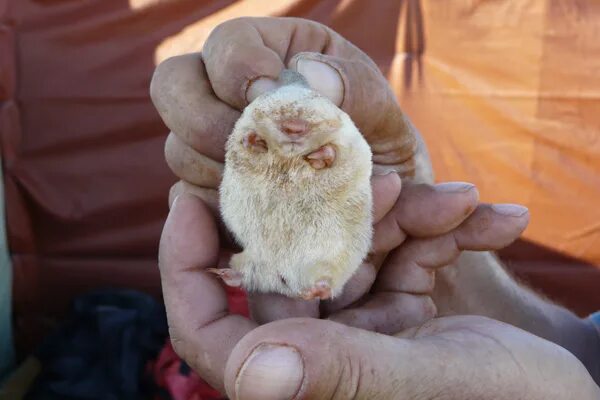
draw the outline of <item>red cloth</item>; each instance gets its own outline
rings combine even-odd
[[[157,387],[165,391],[170,396],[165,398],[162,393],[157,393],[153,400],[163,400],[167,399],[178,400],[217,400],[226,398],[210,386],[184,363],[174,351],[169,339],[158,356],[157,359],[148,363],[147,370]],[[242,290],[231,288],[227,288],[229,307],[231,313],[249,316],[247,299],[245,294]]]
[[[150,362],[148,368],[156,385],[160,388],[166,390],[172,400],[216,400],[225,398],[220,393],[211,387],[194,372],[190,370],[188,374],[182,373],[182,365],[183,361],[176,355],[169,340],[161,351],[156,361]],[[166,400],[160,393],[153,398],[156,400]]]

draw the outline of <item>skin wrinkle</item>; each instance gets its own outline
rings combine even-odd
[[[251,22],[250,23],[250,24],[256,32],[258,36],[261,40],[262,45],[265,47],[269,48],[275,52],[277,53],[277,51],[266,44],[265,40],[264,39],[264,33],[259,29],[261,28],[257,26]]]
[[[350,399],[352,400],[356,400],[358,395],[361,393],[361,387],[363,372],[362,362],[362,358],[359,357],[357,360],[356,377],[356,379],[352,381],[357,383],[354,386],[354,390]]]
[[[337,394],[338,394],[338,390],[341,384],[344,377],[344,371],[346,367],[344,362],[340,363],[342,368],[337,375],[337,380],[336,385],[333,390],[329,400],[334,400]]]
[[[463,329],[474,334],[487,338],[495,343],[505,351],[523,376],[526,376],[526,371],[518,361],[512,352],[512,351],[496,338],[483,332],[476,331],[469,327],[463,327]]]
[[[511,359],[517,366],[523,376],[525,376],[526,372],[518,362],[515,358],[513,354],[502,344],[495,338],[482,332],[476,331],[467,327],[464,327],[460,330],[466,331],[485,338],[492,341],[500,347],[507,352]],[[461,342],[459,341],[448,338],[438,338],[441,340],[446,340],[450,342],[455,342],[463,347]],[[501,395],[496,387],[494,393],[498,393],[500,398],[508,398],[505,393]],[[472,379],[466,379],[466,381],[472,381]],[[520,389],[519,391],[527,392],[527,391]],[[529,381],[525,383],[529,386]],[[511,396],[510,398],[511,400],[515,397]],[[469,351],[468,347],[465,351]],[[472,389],[471,392],[475,392]]]
[[[222,175],[224,164],[199,153],[177,136],[170,132],[167,138],[165,145],[165,157],[168,165],[177,176],[184,179],[191,183],[201,187],[214,187],[219,185]]]
[[[320,53],[324,54],[328,54],[330,50],[330,48],[332,37],[332,31],[326,27],[321,25],[321,29],[323,29],[325,33],[324,35],[325,39],[325,41],[322,46],[321,49]]]
[[[200,116],[195,113],[185,113],[192,103],[198,103],[197,95],[187,94],[188,102],[182,102],[186,98],[180,93],[175,93],[176,89],[187,93],[191,90],[188,84],[180,84],[179,88],[168,78],[160,79],[164,76],[176,76],[182,74],[168,74],[172,70],[181,69],[183,75],[190,75],[190,67],[178,67],[186,62],[191,63],[199,63],[198,68],[192,69],[198,74],[201,88],[200,93],[204,90],[210,94],[214,93],[211,86],[206,82],[207,78],[201,56],[194,54],[170,58],[159,66],[152,79],[150,91],[153,102],[165,122],[181,140],[193,149],[208,149],[207,144],[214,144],[217,148],[223,145],[222,139],[217,138],[224,136],[225,128],[222,121],[228,121],[233,127],[233,117],[240,113],[224,103],[218,103],[214,95],[215,100],[200,102],[208,109],[204,115]],[[215,161],[222,161],[223,156],[218,157],[216,152],[202,152]],[[204,144],[200,146],[196,137],[204,137]],[[222,118],[212,118],[212,114],[220,114]],[[175,103],[170,109],[165,106],[169,103]],[[211,132],[211,135],[204,135],[203,132]],[[193,79],[187,76],[187,80]],[[221,133],[215,135],[215,131]]]
[[[451,262],[460,254],[460,247],[457,242],[454,233],[451,233],[439,238],[443,241],[447,241],[450,240],[452,244],[452,248],[449,252],[448,256],[444,258],[442,262],[437,262],[435,261],[431,264],[424,263],[424,260],[415,259],[415,263],[417,266],[426,270],[429,270],[437,268],[441,265],[445,265]],[[430,242],[436,242],[436,239],[434,239]],[[443,243],[439,245],[442,247]]]
[[[463,246],[459,246],[459,243],[456,232],[451,232],[450,236],[452,240],[453,250],[453,254],[447,262],[446,264],[448,265],[455,261],[460,255],[461,251],[461,247],[465,247]]]
[[[245,100],[246,104],[249,104],[248,97],[248,93],[251,86],[258,80],[263,78],[270,79],[274,79],[272,78],[267,76],[261,75],[259,75],[249,79],[242,86],[243,97]]]
[[[284,56],[283,59],[284,64],[287,64],[289,60],[289,52],[291,48],[294,41],[295,36],[297,31],[297,27],[294,27],[291,31],[291,33],[288,40],[289,45],[288,45]]]
[[[228,309],[224,309],[222,310],[217,312],[215,316],[213,318],[194,328],[194,333],[197,334],[199,333],[207,327],[214,324],[227,317],[230,315]]]
[[[358,389],[358,384],[360,379],[360,375],[354,374],[354,370],[353,365],[355,364],[354,360],[351,356],[346,353],[343,356],[346,362],[342,362],[342,370],[338,378],[338,382],[331,398],[332,400],[341,395],[346,395],[341,399],[355,399],[359,392]],[[338,389],[342,383],[343,381],[344,387],[340,393]],[[358,357],[356,362],[360,363],[360,357]],[[359,372],[360,374],[360,367]]]
[[[342,85],[341,85],[343,93],[342,94],[342,103],[338,106],[342,109],[348,109],[348,102],[352,100],[350,100],[350,96],[346,96],[346,91],[349,86],[348,78],[346,74],[342,70],[337,62],[328,62],[326,63],[335,70],[342,81]],[[315,59],[322,62],[324,62],[318,58]],[[373,147],[372,150],[373,152]]]
[[[423,338],[432,341],[440,347],[446,347],[445,345],[441,345],[438,343],[449,343],[456,346],[464,352],[469,353],[472,359],[477,359],[477,357],[473,356],[473,351],[467,347],[464,346],[461,341],[443,336],[435,336],[437,337]],[[427,393],[427,399],[432,399],[436,398],[431,395],[431,387],[428,387],[425,392]],[[464,382],[475,381],[470,377],[463,376],[462,379]],[[448,388],[443,387],[437,390],[448,390]],[[446,386],[454,382],[446,382]],[[458,394],[454,392],[454,398]],[[453,330],[448,333],[455,333]],[[449,399],[453,397],[451,397],[445,397]],[[467,373],[464,370],[463,373]],[[465,396],[468,393],[464,393]],[[414,340],[419,340],[418,338]],[[455,388],[452,389],[456,390]]]
[[[268,27],[266,26],[264,27],[259,24],[256,24],[254,19],[249,19],[249,22],[256,31],[257,31],[260,38],[261,42],[264,47],[269,49],[276,53],[281,60],[282,56],[282,49],[278,49],[271,46],[269,42],[265,41],[265,38],[271,36],[269,31],[266,28]],[[291,42],[287,41],[287,47],[291,46]],[[273,26],[268,26],[270,29]]]

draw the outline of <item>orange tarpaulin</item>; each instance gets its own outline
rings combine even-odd
[[[395,85],[404,108],[426,137],[438,176],[442,180],[467,179],[477,184],[485,200],[497,202],[517,202],[527,205],[531,211],[531,223],[525,235],[528,239],[591,263],[600,265],[600,2],[578,1],[442,2],[423,2],[423,12],[427,25],[427,48],[421,59],[421,80],[415,79],[406,89],[397,79]],[[402,76],[403,63],[398,57],[392,69],[392,76]]]
[[[14,266],[14,301],[18,328],[24,332],[35,326],[47,327],[48,316],[60,315],[71,296],[93,287],[110,285],[131,286],[158,294],[159,286],[156,264],[157,243],[167,210],[167,191],[175,179],[165,164],[162,149],[167,132],[148,98],[149,80],[157,62],[178,54],[199,50],[212,28],[224,20],[245,15],[298,16],[317,20],[334,28],[369,54],[389,78],[402,106],[423,134],[430,150],[438,180],[463,180],[477,183],[484,201],[525,203],[531,209],[532,219],[523,243],[504,253],[511,267],[537,287],[584,313],[600,306],[600,271],[586,264],[600,265],[600,19],[600,2],[579,0],[409,0],[387,1],[349,0],[287,0],[283,1],[173,0],[0,0],[0,135],[6,191],[9,243]]]

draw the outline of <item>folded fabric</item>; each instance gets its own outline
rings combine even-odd
[[[105,290],[83,295],[74,301],[72,311],[65,323],[44,341],[35,354],[42,364],[42,371],[25,399],[36,400],[114,399],[125,400],[147,399],[153,391],[152,382],[144,380],[144,370],[146,362],[157,355],[164,343],[168,331],[164,307],[151,297],[145,294],[129,290]]]
[[[149,362],[147,366],[148,375],[151,375],[155,385],[158,389],[153,400],[218,400],[227,398],[211,387],[201,378],[183,361],[177,356],[172,347],[170,341],[167,341],[156,360]],[[227,294],[230,313],[242,315],[247,317],[249,314],[247,297],[244,291],[236,288],[226,287]]]

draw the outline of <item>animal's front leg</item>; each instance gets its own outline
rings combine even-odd
[[[317,298],[323,300],[330,299],[334,296],[339,295],[348,278],[354,273],[357,268],[351,261],[350,253],[343,251],[318,263],[311,267],[306,272],[306,280],[310,285],[300,294],[303,299],[309,300]]]
[[[335,160],[336,156],[335,148],[332,145],[328,144],[323,146],[315,151],[307,155],[306,158],[309,163],[313,168],[318,170],[326,168],[331,166]]]

